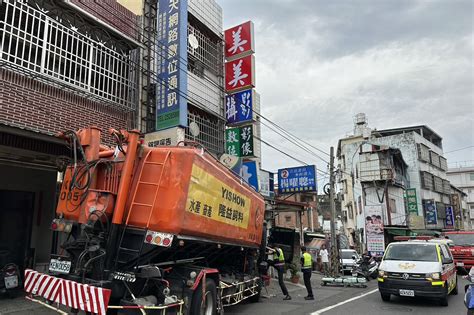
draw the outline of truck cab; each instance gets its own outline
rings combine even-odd
[[[450,231],[442,233],[444,236],[449,238],[453,242],[450,247],[451,252],[453,256],[456,267],[461,271],[469,271],[471,267],[474,267],[474,231]]]

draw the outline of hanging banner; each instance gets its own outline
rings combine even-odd
[[[159,0],[158,4],[157,29],[157,48],[156,50],[158,81],[156,85],[156,130],[160,130],[178,126],[187,127],[187,102],[186,98],[187,92],[187,38],[188,16],[187,8],[188,4],[187,0]]]
[[[365,219],[366,237],[367,249],[370,255],[379,256],[383,256],[385,246],[384,239],[384,225],[382,215],[382,206],[365,206]]]
[[[234,125],[242,123],[249,122],[253,120],[253,109],[254,91],[251,89],[232,94],[226,96],[226,115],[227,125]]]
[[[406,189],[406,193],[408,212],[411,214],[417,215],[418,213],[418,205],[417,201],[416,188],[409,188],[411,189]]]
[[[453,207],[449,206],[445,208],[446,213],[445,226],[448,229],[453,229],[455,224],[454,217]]]
[[[437,213],[436,202],[435,204],[434,200],[426,200],[424,206],[425,212],[426,224],[432,225],[436,225],[438,222],[437,217]]]

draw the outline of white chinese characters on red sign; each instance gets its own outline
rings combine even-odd
[[[253,31],[253,23],[250,21],[244,23],[226,30],[224,34],[225,40],[225,56],[228,61],[239,56],[251,54],[254,52]]]
[[[254,56],[252,55],[237,59],[233,61],[226,62],[225,66],[226,90],[227,92],[240,90],[244,88],[253,87],[255,86],[254,75]]]

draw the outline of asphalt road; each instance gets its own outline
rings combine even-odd
[[[314,274],[312,280],[316,301],[305,301],[306,290],[302,284],[287,283],[287,287],[292,297],[292,301],[285,301],[275,278],[264,293],[259,303],[245,303],[225,308],[225,314],[290,315],[310,314],[315,315],[373,315],[384,314],[390,315],[401,314],[458,315],[467,314],[463,302],[465,281],[459,276],[459,295],[449,297],[449,307],[439,306],[437,301],[428,299],[392,297],[391,302],[383,302],[379,294],[376,281],[370,281],[367,288],[339,287],[320,286],[320,275]],[[52,315],[57,313],[28,301],[23,298],[19,298],[14,300],[0,299],[0,314],[12,314],[16,315],[31,314]]]
[[[338,315],[355,314],[353,315],[364,314],[370,315],[383,314],[392,315],[399,314],[408,314],[451,315],[466,314],[466,309],[463,302],[464,294],[464,287],[465,281],[458,275],[459,287],[459,294],[450,296],[448,300],[450,306],[444,307],[439,305],[437,301],[432,299],[414,298],[405,298],[392,296],[390,302],[383,302],[377,289],[368,291],[373,293],[371,293],[347,303],[333,308],[324,312],[320,312],[313,315]]]

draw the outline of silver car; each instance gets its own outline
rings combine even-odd
[[[360,255],[355,251],[357,250],[349,249],[341,249],[340,252],[340,261],[341,269],[343,274],[347,273],[351,273],[353,267],[360,258]]]

